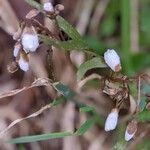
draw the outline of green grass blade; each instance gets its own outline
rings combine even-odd
[[[57,133],[52,133],[39,135],[27,136],[16,138],[13,139],[9,141],[8,142],[12,144],[25,143],[33,142],[46,140],[59,138],[63,138],[68,136],[72,136],[74,134],[71,132],[61,132]]]
[[[86,132],[88,132],[86,131],[90,129],[88,128],[91,128],[95,123],[97,119],[96,116],[94,116],[92,117],[83,123],[79,129],[75,132],[75,135],[79,135],[77,136],[82,135]]]

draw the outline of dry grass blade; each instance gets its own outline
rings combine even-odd
[[[41,109],[34,113],[26,117],[18,119],[14,121],[6,128],[0,132],[0,137],[12,127],[18,123],[20,123],[20,122],[25,120],[31,118],[35,117],[39,115],[44,111],[47,109],[48,109],[52,106],[49,104],[45,106],[41,108]]]
[[[0,94],[0,99],[11,96],[15,95],[21,92],[35,87],[42,86],[51,86],[52,84],[50,79],[46,78],[39,78],[37,79],[29,86],[24,87],[20,89],[16,89],[5,93]]]

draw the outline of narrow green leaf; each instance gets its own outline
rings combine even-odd
[[[67,99],[71,99],[72,98],[76,95],[75,92],[74,92],[67,86],[59,82],[58,82],[54,84],[53,83],[54,88],[60,93]]]
[[[85,62],[86,63],[81,64],[81,65],[78,70],[77,73],[77,79],[80,80],[82,79],[87,71],[93,68],[104,68],[108,66],[103,62],[103,61],[101,57],[96,57],[92,59]]]
[[[60,132],[58,133],[52,133],[39,135],[27,136],[16,138],[13,139],[9,141],[8,142],[12,144],[25,143],[33,142],[37,141],[41,141],[50,139],[61,138],[69,136],[71,136],[74,134],[71,132]]]
[[[150,93],[150,85],[144,82],[141,87],[141,99],[139,105],[139,110],[140,112],[143,111],[147,103],[146,101],[147,99],[146,94],[149,93]]]
[[[150,111],[143,111],[139,113],[134,117],[141,122],[143,122],[150,121]]]
[[[28,4],[35,8],[39,10],[43,10],[43,8],[41,4],[33,0],[25,0]]]
[[[56,18],[59,28],[63,30],[66,34],[74,40],[78,41],[83,40],[82,38],[76,29],[70,24],[62,17],[61,16],[57,16]]]
[[[82,135],[90,128],[95,124],[97,118],[95,117],[97,116],[94,116],[92,117],[86,121],[86,122],[82,124],[80,128],[75,132],[75,135],[79,135],[77,136]]]
[[[47,44],[51,46],[52,45],[58,48],[66,50],[82,50],[88,51],[87,48],[88,50],[88,46],[84,43],[79,41],[72,40],[64,41],[59,41],[50,37],[45,36],[41,35],[39,35],[42,42],[45,42],[43,43]]]
[[[89,106],[85,106],[80,108],[80,112],[82,113],[85,112],[83,113],[88,112],[94,111],[94,108]]]

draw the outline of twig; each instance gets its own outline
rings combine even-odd
[[[52,86],[51,80],[47,78],[39,78],[37,79],[29,86],[24,87],[20,89],[16,89],[5,93],[0,94],[0,99],[11,96],[13,96],[23,91],[25,91],[32,88],[40,86]]]
[[[41,109],[34,113],[28,116],[23,118],[17,119],[14,121],[8,126],[3,130],[0,132],[0,137],[11,128],[18,123],[20,123],[20,122],[30,118],[33,118],[41,114],[41,113],[47,109],[48,109],[52,106],[49,104],[45,106],[41,108]]]

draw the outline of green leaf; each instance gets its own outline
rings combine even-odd
[[[50,139],[61,138],[69,136],[71,136],[74,134],[71,132],[60,132],[58,133],[52,133],[39,135],[27,136],[16,138],[13,139],[9,141],[8,142],[12,144],[25,143],[33,142],[37,141],[41,141]]]
[[[103,61],[101,57],[96,57],[92,59],[85,62],[86,63],[81,64],[81,65],[78,70],[77,73],[77,79],[80,80],[82,79],[87,71],[93,68],[104,68],[108,66],[103,62]]]
[[[80,128],[75,132],[75,135],[79,135],[77,136],[82,135],[90,128],[95,124],[97,118],[95,117],[97,116],[94,116],[92,117],[86,121],[86,122],[82,124]]]
[[[59,82],[58,82],[54,84],[53,83],[54,88],[60,93],[67,99],[70,99],[72,98],[77,94],[73,91],[67,86]]]
[[[43,10],[43,8],[41,4],[33,0],[25,0],[28,4],[35,8],[39,10]]]
[[[94,108],[89,106],[85,106],[80,108],[80,112],[82,113],[85,112],[83,113],[88,112],[94,111]]]
[[[139,105],[139,110],[140,112],[143,111],[147,103],[146,101],[147,99],[146,94],[149,93],[150,93],[150,85],[144,82],[141,87],[141,99]]]
[[[62,17],[61,16],[57,16],[56,18],[59,28],[63,30],[66,34],[74,40],[78,41],[82,40],[80,41],[84,40],[82,38],[76,29],[70,24]]]
[[[144,110],[147,103],[146,100],[146,96],[142,94],[141,97],[139,105],[139,111],[142,112]]]
[[[134,117],[141,122],[143,122],[150,121],[150,111],[143,111],[139,113]]]
[[[59,41],[50,37],[41,35],[39,35],[40,38],[43,43],[44,41],[44,43],[49,45],[52,46],[52,45],[58,48],[66,50],[80,50],[91,51],[86,49],[88,49],[88,47],[85,43],[73,40],[63,41]]]

